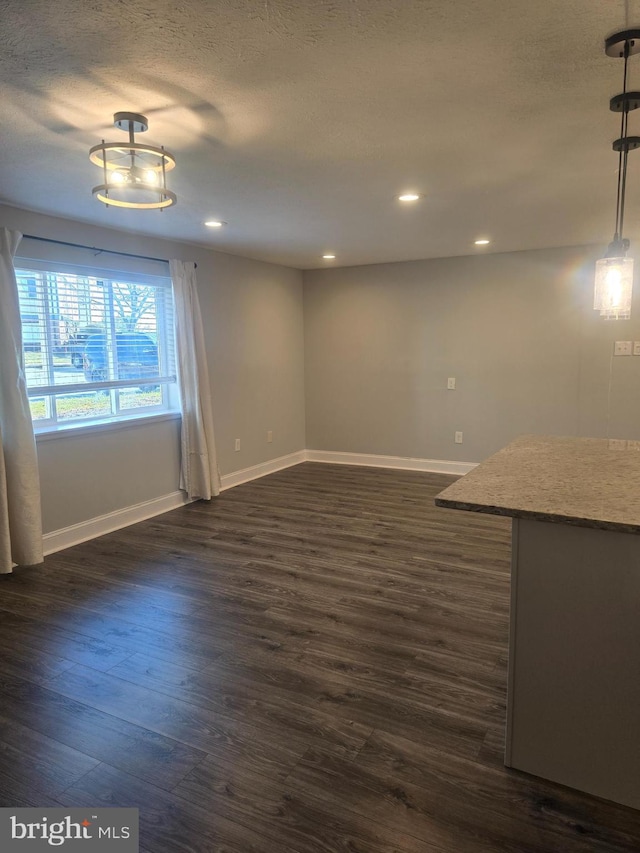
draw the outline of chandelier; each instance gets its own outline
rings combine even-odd
[[[640,107],[640,92],[627,90],[627,68],[629,56],[640,52],[640,28],[617,32],[605,40],[606,55],[624,59],[623,92],[610,99],[610,110],[621,113],[620,137],[613,142],[613,150],[618,152],[618,172],[615,229],[613,241],[609,244],[605,257],[596,262],[594,298],[594,309],[599,310],[602,317],[609,319],[626,319],[630,318],[633,280],[633,259],[626,257],[630,244],[628,239],[623,238],[628,152],[640,147],[640,136],[628,136],[628,113]]]
[[[114,126],[129,133],[129,142],[102,143],[91,148],[89,154],[91,162],[103,170],[103,183],[93,187],[92,193],[100,201],[109,206],[139,209],[161,209],[174,205],[178,197],[166,187],[166,172],[174,168],[176,164],[175,157],[163,148],[136,142],[133,134],[148,131],[148,121],[144,115],[127,112],[117,112],[114,116]]]

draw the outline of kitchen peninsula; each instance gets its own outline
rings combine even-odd
[[[494,455],[435,497],[437,506],[513,517],[509,670],[505,765],[632,807],[640,809],[640,441],[524,436]]]

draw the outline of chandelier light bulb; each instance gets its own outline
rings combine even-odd
[[[616,309],[620,307],[622,292],[622,276],[620,268],[616,266],[612,266],[607,270],[606,279],[606,285],[609,291],[611,307]]]
[[[145,173],[145,179],[147,183],[156,184],[157,182],[157,173],[153,170],[148,169]]]
[[[125,182],[125,178],[121,171],[113,170],[111,177],[112,182],[117,184],[121,184]]]

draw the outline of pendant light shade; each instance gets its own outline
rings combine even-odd
[[[129,142],[102,143],[90,149],[90,161],[102,169],[103,183],[92,188],[93,195],[107,206],[141,209],[161,209],[174,205],[178,197],[166,187],[166,172],[174,168],[176,164],[174,156],[162,147],[136,143],[134,134],[146,131],[149,126],[146,117],[135,113],[119,112],[114,115],[114,126],[129,133]]]
[[[606,55],[624,59],[623,92],[610,99],[610,111],[621,113],[620,137],[613,142],[613,148],[618,154],[618,170],[615,229],[613,241],[609,245],[606,256],[596,262],[594,298],[594,307],[605,319],[629,319],[631,311],[633,276],[633,259],[625,257],[631,243],[623,237],[628,157],[629,152],[640,147],[640,137],[628,135],[628,124],[629,112],[640,107],[640,92],[627,91],[627,68],[629,56],[640,52],[640,29],[635,28],[614,34],[605,40]]]
[[[597,260],[596,265],[594,300],[594,309],[598,310],[601,316],[607,319],[626,319],[630,318],[633,280],[633,271],[634,263],[632,258],[622,257],[607,257]]]

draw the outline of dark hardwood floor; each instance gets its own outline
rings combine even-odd
[[[228,491],[209,504],[200,502],[49,557],[44,565],[0,577],[0,806],[131,806],[139,808],[142,853],[489,853],[636,853],[640,848],[640,813],[502,767],[505,708],[510,546],[509,520],[435,508],[432,497],[452,480],[438,475],[306,463]]]

